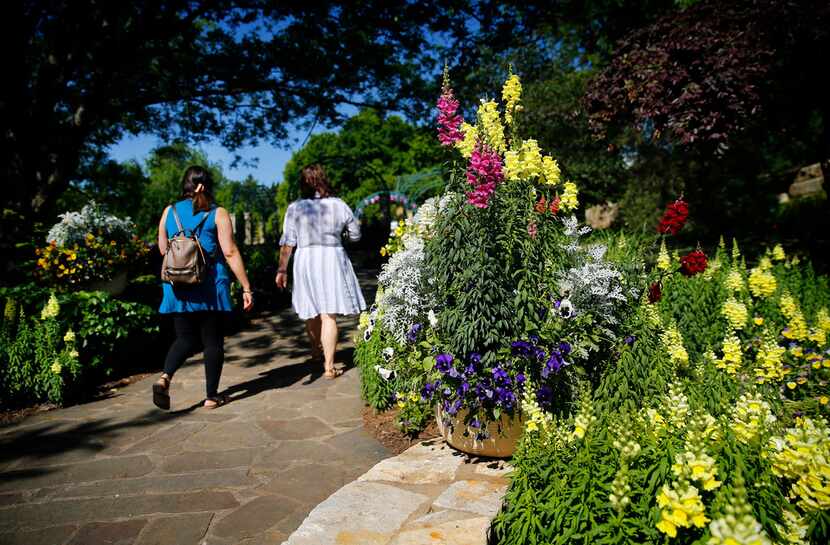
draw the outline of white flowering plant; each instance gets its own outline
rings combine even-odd
[[[107,214],[101,206],[93,202],[76,212],[68,212],[60,216],[62,220],[51,228],[47,236],[47,246],[36,249],[37,258],[35,276],[43,284],[62,290],[79,287],[92,282],[110,280],[114,275],[140,260],[149,252],[148,246],[134,234],[135,228],[129,218],[123,219]]]

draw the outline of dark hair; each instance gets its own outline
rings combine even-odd
[[[182,198],[192,198],[194,214],[201,211],[209,211],[212,207],[214,201],[213,192],[213,188],[214,184],[212,176],[208,170],[200,166],[190,166],[186,170],[182,178]],[[203,188],[197,192],[200,184]]]
[[[331,186],[324,169],[320,164],[313,164],[305,167],[301,170],[300,179],[300,193],[305,198],[311,198],[316,196],[322,198],[333,196],[334,192]]]

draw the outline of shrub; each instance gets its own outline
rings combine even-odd
[[[42,288],[30,285],[0,289],[0,297],[5,309],[0,336],[0,404],[6,405],[48,400],[59,405],[93,382],[118,372],[123,372],[131,360],[129,356],[136,346],[147,346],[148,336],[158,332],[155,310],[143,304],[119,301],[102,292],[79,292],[57,296]],[[146,349],[137,353],[147,354]]]

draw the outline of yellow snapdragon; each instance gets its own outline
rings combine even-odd
[[[704,506],[696,488],[688,483],[675,483],[670,486],[665,483],[657,496],[657,504],[661,508],[660,519],[656,526],[660,531],[671,537],[676,537],[678,528],[688,528],[694,526],[702,529],[708,520],[705,515]]]
[[[55,360],[51,366],[50,369],[52,373],[56,375],[60,375],[62,371],[62,366],[59,360]]]
[[[734,330],[742,330],[748,319],[748,311],[745,305],[734,298],[730,296],[724,304],[721,312],[726,317],[730,327]]]
[[[729,333],[723,342],[723,358],[714,361],[718,368],[723,369],[729,374],[735,376],[742,363],[742,349],[740,339],[733,333]]]
[[[469,123],[463,122],[460,127],[460,129],[463,134],[463,138],[455,143],[455,145],[464,158],[470,158],[475,148],[478,139],[477,128]]]
[[[786,376],[787,372],[782,359],[785,349],[777,344],[772,338],[767,337],[756,354],[755,367],[756,382],[760,384],[770,381],[780,381]]]
[[[682,365],[688,364],[689,357],[688,353],[683,345],[683,339],[676,326],[672,326],[661,333],[661,340],[664,347],[668,353],[672,362]]]
[[[43,308],[41,314],[41,319],[45,320],[57,317],[60,311],[60,306],[56,296],[52,294]]]
[[[782,333],[784,337],[794,340],[805,340],[809,334],[806,322],[802,313],[797,303],[789,292],[784,292],[781,297],[779,304],[782,313],[788,320],[788,325]]]
[[[821,329],[826,333],[830,333],[830,314],[826,308],[822,307],[818,311],[816,315],[816,323],[817,327]]]
[[[627,463],[623,461],[620,466],[611,485],[611,492],[609,495],[609,502],[615,510],[619,513],[623,512],[630,503],[631,486],[628,482],[628,467]]]
[[[679,384],[671,384],[668,393],[663,399],[663,408],[667,417],[668,422],[673,428],[678,429],[685,428],[689,419],[691,413],[688,399]]]
[[[666,246],[664,238],[661,242],[661,246],[657,257],[656,266],[659,270],[668,271],[671,266],[671,260]]]
[[[779,532],[784,539],[787,545],[808,545],[806,538],[808,526],[804,518],[788,508],[783,511],[784,519],[784,525],[777,525]]]
[[[482,100],[478,110],[478,117],[482,134],[486,143],[494,150],[502,153],[506,150],[506,145],[503,126],[496,102],[492,100],[487,101]]]
[[[525,428],[526,432],[548,432],[552,418],[550,414],[543,411],[539,405],[535,395],[536,389],[529,383],[525,388],[521,404],[525,420]]]
[[[565,212],[574,210],[579,206],[578,197],[578,190],[575,183],[567,181],[564,185],[560,203],[560,209]]]
[[[520,102],[522,90],[522,86],[519,77],[512,73],[505,82],[502,91],[502,98],[505,103],[505,120],[507,124],[513,124],[513,113],[521,109]]]
[[[571,436],[576,439],[583,439],[591,426],[597,419],[593,412],[593,408],[589,393],[587,392],[582,394],[580,401],[580,408],[574,419],[574,429]]]
[[[776,417],[773,415],[769,404],[757,395],[743,394],[737,401],[732,412],[732,428],[740,442],[747,444],[755,440],[770,425],[776,421]]]
[[[561,171],[558,162],[550,156],[542,156],[542,174],[544,183],[550,185],[557,185],[561,180]]]
[[[773,437],[769,443],[773,471],[777,476],[786,478],[792,481],[789,495],[804,511],[812,512],[830,509],[830,429],[825,421],[819,417],[815,420],[805,417],[796,419],[795,427],[787,429],[783,437]]]
[[[510,181],[529,180],[533,180],[541,175],[543,163],[541,151],[536,140],[533,139],[523,140],[519,149],[506,151],[504,159],[505,163],[505,178]]]
[[[786,255],[781,244],[776,244],[772,251],[772,259],[776,261],[783,261],[786,259]]]
[[[704,490],[711,491],[723,484],[716,479],[717,469],[713,458],[701,450],[697,452],[687,450],[676,455],[675,462],[672,466],[672,470],[676,477],[698,482]]]
[[[762,526],[754,517],[751,506],[748,502],[743,481],[739,479],[731,491],[731,498],[724,508],[725,514],[709,523],[710,537],[706,545],[773,545]]]
[[[744,286],[744,280],[742,275],[738,270],[732,269],[727,275],[725,282],[726,287],[732,292],[739,292],[743,290]]]
[[[758,297],[767,298],[774,294],[777,288],[777,281],[774,275],[770,272],[759,267],[755,267],[750,271],[749,278],[749,287],[750,291],[754,297]]]

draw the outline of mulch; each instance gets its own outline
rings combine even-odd
[[[398,412],[396,408],[381,412],[377,412],[368,406],[363,409],[363,418],[365,429],[385,447],[396,455],[401,453],[413,445],[424,440],[432,439],[440,436],[435,419],[431,419],[425,429],[416,435],[406,435],[398,427],[395,422]]]

